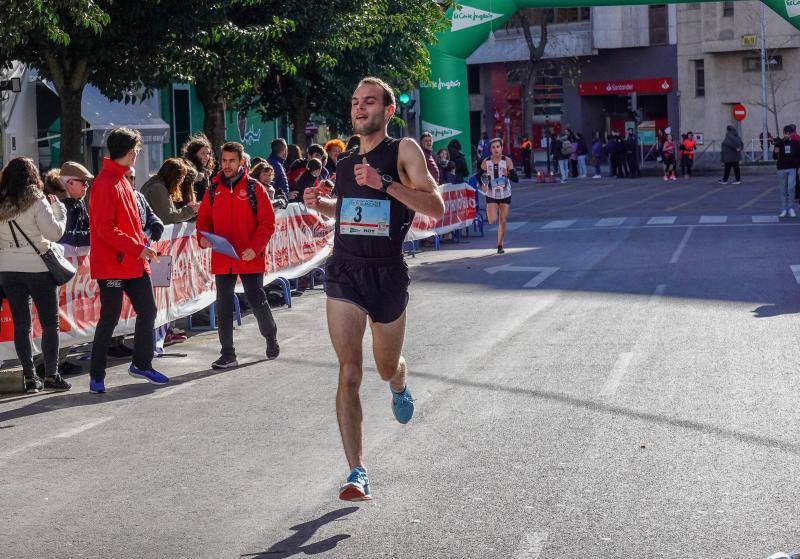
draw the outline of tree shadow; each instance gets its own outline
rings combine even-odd
[[[351,537],[349,534],[338,534],[311,544],[305,545],[323,525],[340,520],[344,517],[358,510],[358,507],[353,506],[331,511],[316,519],[293,526],[289,529],[295,531],[294,534],[272,545],[266,550],[251,554],[243,554],[239,557],[251,559],[282,559],[302,554],[313,555],[328,552],[337,547],[338,543]]]

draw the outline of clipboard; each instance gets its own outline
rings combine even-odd
[[[159,262],[153,261],[150,262],[151,274],[151,280],[153,287],[168,287],[171,285],[172,267],[172,255],[159,255]]]

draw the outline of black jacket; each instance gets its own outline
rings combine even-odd
[[[133,190],[136,201],[142,228],[152,241],[159,241],[164,231],[164,224],[153,211],[143,194],[137,190]]]
[[[59,239],[59,243],[75,246],[89,246],[89,218],[85,203],[83,199],[78,199],[66,198],[62,200],[66,208],[66,225],[64,235]]]
[[[773,154],[777,161],[777,169],[796,169],[800,168],[800,136],[794,134],[788,140],[781,138],[773,140],[774,146]]]

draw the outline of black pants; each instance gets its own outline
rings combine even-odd
[[[723,181],[727,182],[730,176],[731,168],[734,171],[735,181],[739,182],[741,180],[740,165],[738,161],[736,162],[732,162],[724,163],[724,174]]]
[[[57,286],[48,272],[27,273],[23,272],[1,272],[0,278],[7,297],[14,325],[14,339],[15,349],[26,377],[33,377],[35,370],[32,355],[31,334],[32,320],[30,304],[32,299],[37,309],[38,316],[42,329],[42,337],[41,341],[46,377],[57,374],[59,343],[58,334],[59,328]]]
[[[631,177],[637,177],[641,176],[641,172],[639,167],[639,163],[637,159],[637,155],[635,152],[626,154],[626,159],[629,171]]]
[[[527,155],[523,155],[523,163],[524,173],[526,178],[532,178],[531,155],[529,154]]]
[[[221,356],[235,358],[236,354],[233,339],[233,300],[237,274],[215,275],[217,292],[217,314],[218,332],[221,345]],[[242,274],[238,276],[241,280],[248,300],[258,324],[261,335],[266,339],[276,337],[277,329],[263,286],[263,274]]]
[[[101,308],[99,321],[96,328],[92,350],[90,372],[91,378],[95,380],[104,380],[106,373],[107,351],[112,339],[114,330],[119,321],[123,303],[123,295],[127,294],[136,313],[133,360],[133,365],[140,369],[151,369],[154,350],[153,330],[157,311],[149,274],[145,273],[140,278],[111,280],[99,280]]]
[[[692,177],[693,158],[686,156],[682,156],[681,161],[681,173],[685,176]]]

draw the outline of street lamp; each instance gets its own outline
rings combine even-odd
[[[20,77],[17,77],[6,80],[0,80],[0,146],[3,146],[0,150],[0,168],[4,167],[5,159],[5,133],[6,123],[3,116],[3,104],[7,97],[7,92],[9,91],[15,93],[21,92],[21,85],[22,81]]]
[[[761,100],[763,108],[762,137],[762,156],[764,161],[768,161],[769,155],[768,136],[769,138],[768,125],[768,112],[766,82],[766,66],[767,62],[766,45],[766,33],[765,10],[764,4],[760,3],[760,10],[761,42],[760,49],[761,92]]]

